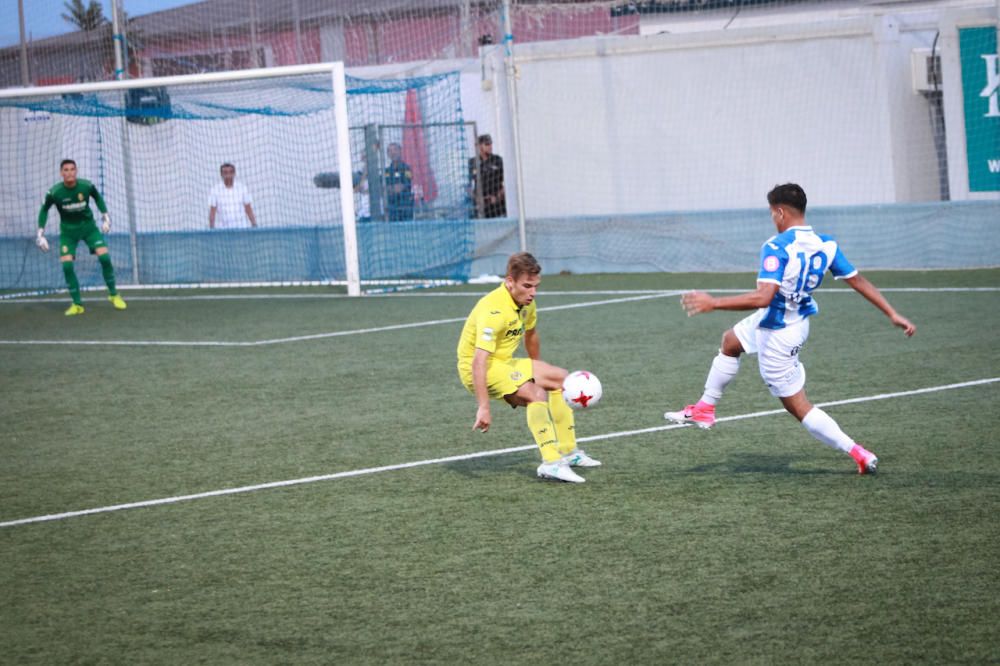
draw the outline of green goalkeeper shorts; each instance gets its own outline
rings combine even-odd
[[[81,241],[85,241],[92,255],[99,247],[106,247],[106,242],[95,222],[91,221],[76,225],[60,225],[60,256],[70,255],[75,256],[77,244]]]

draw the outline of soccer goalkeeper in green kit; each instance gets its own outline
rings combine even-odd
[[[73,304],[65,311],[65,315],[72,316],[84,313],[79,284],[74,267],[76,247],[81,240],[85,242],[92,253],[97,256],[109,293],[108,299],[117,310],[126,310],[127,304],[117,292],[113,267],[106,242],[102,233],[110,232],[110,219],[105,202],[96,187],[89,181],[77,178],[77,167],[74,160],[66,159],[60,163],[62,182],[56,184],[47,192],[39,213],[36,245],[43,251],[49,251],[49,245],[44,235],[44,229],[47,221],[49,208],[54,204],[60,214],[60,258],[65,279]],[[92,197],[102,215],[101,229],[97,226],[88,201]]]

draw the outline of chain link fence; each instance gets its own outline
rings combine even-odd
[[[130,78],[189,74],[338,61],[350,67],[475,57],[480,46],[502,43],[504,3],[498,0],[346,0],[334,3],[326,0],[204,0],[142,15],[131,10],[130,0],[117,0],[125,75]],[[112,21],[99,4],[88,12],[68,1],[61,15],[53,15],[40,3],[6,2],[0,10],[0,24],[7,26],[0,44],[0,87],[49,85],[108,80],[116,75]],[[730,21],[746,8],[831,5],[817,0],[669,0],[632,2],[512,0],[509,5],[513,36],[518,43],[569,39],[599,35],[639,35],[641,19],[663,15],[710,18],[718,22]],[[41,26],[41,33],[62,32],[53,36],[37,36],[31,26]],[[16,31],[18,24],[30,26],[23,32]]]

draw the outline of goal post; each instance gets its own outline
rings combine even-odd
[[[354,296],[368,289],[446,283],[467,279],[474,253],[474,235],[466,202],[468,139],[459,101],[458,73],[398,79],[363,79],[347,76],[342,62],[310,65],[0,91],[0,211],[0,292],[63,288],[59,263],[33,249],[34,224],[43,195],[58,179],[61,159],[76,159],[80,177],[95,183],[108,204],[115,224],[107,238],[120,283],[126,286],[231,286],[338,285]],[[77,274],[84,287],[102,285],[99,265],[77,247]],[[405,180],[393,181],[389,155],[394,147],[403,153]],[[221,166],[232,166],[241,189],[222,181]],[[45,233],[56,235],[58,215],[53,211]],[[399,189],[411,200],[400,215]]]
[[[337,129],[337,149],[339,174],[353,174],[349,136],[346,82],[343,62],[334,62],[331,68],[332,86],[334,101],[335,122]],[[340,191],[343,229],[344,236],[345,275],[349,296],[357,296],[361,293],[356,221],[353,192],[351,188],[341,187]]]

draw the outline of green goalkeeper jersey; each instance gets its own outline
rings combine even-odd
[[[90,181],[78,178],[74,187],[70,188],[60,181],[47,192],[38,217],[38,228],[44,228],[47,222],[49,208],[54,204],[59,212],[61,224],[77,226],[87,222],[95,222],[88,200],[92,197],[101,213],[107,213],[107,207],[101,195],[97,189]]]

